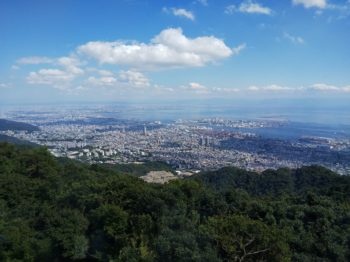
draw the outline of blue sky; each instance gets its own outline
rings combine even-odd
[[[278,1],[248,0],[171,0],[102,0],[98,1],[68,0],[5,0],[0,2],[0,103],[85,101],[156,100],[203,99],[299,99],[320,97],[332,101],[350,99],[350,0],[282,0]]]

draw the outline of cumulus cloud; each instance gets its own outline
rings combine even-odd
[[[21,58],[16,61],[17,64],[24,64],[22,65],[29,64],[35,65],[40,64],[50,64],[54,62],[54,59],[47,57],[32,56],[30,57],[25,57]]]
[[[114,73],[108,70],[101,69],[95,68],[90,68],[92,67],[86,69],[87,72],[91,72],[96,73],[102,76],[113,76],[114,74]]]
[[[131,70],[130,70],[125,71],[123,70],[119,72],[118,77],[107,75],[98,77],[92,76],[88,77],[88,78],[85,82],[85,87],[97,86],[98,87],[111,87],[120,88],[151,87],[150,80],[143,74],[139,72]]]
[[[68,73],[72,74],[73,75],[79,75],[84,73],[84,72],[80,67],[79,69],[79,65],[81,65],[81,63],[77,58],[73,57],[62,57],[58,59],[58,64],[64,67]]]
[[[96,60],[101,64],[112,64],[125,65],[141,69],[160,69],[184,67],[199,67],[231,56],[238,53],[244,48],[232,49],[227,46],[224,41],[213,36],[206,36],[194,38],[189,38],[185,36],[180,28],[170,28],[163,31],[152,39],[150,43],[125,43],[120,41],[112,42],[101,42],[103,41],[90,42],[78,47],[78,53],[87,56]]]
[[[127,71],[122,71],[119,73],[119,77],[121,81],[125,81],[126,82],[132,86],[139,87],[146,87],[150,86],[150,81],[145,75],[141,73],[136,71],[129,70]]]
[[[217,62],[224,59],[238,54],[247,47],[245,43],[232,48],[228,47],[223,40],[212,36],[203,36],[191,38],[184,35],[181,28],[170,28],[162,31],[147,43],[115,41],[116,42],[103,42],[101,41],[89,42],[83,45],[79,46],[68,56],[54,58],[34,56],[18,59],[15,65],[28,65],[51,64],[34,71],[30,71],[26,78],[28,84],[35,85],[46,85],[65,90],[71,90],[81,88],[86,89],[93,86],[100,87],[130,88],[141,87],[155,88],[158,85],[151,83],[150,79],[142,72],[149,70],[156,70],[191,67],[200,67]],[[208,88],[198,83],[191,82],[181,91],[187,90],[195,93],[214,92],[229,92],[229,90],[221,89]],[[114,73],[106,69],[108,64],[120,66],[123,70],[118,73]],[[92,66],[96,60],[97,65]]]
[[[318,8],[322,9],[326,8],[327,4],[327,0],[292,0],[293,5],[302,5],[306,8]]]
[[[288,40],[294,44],[304,44],[305,42],[303,38],[299,36],[294,36],[288,33],[284,32],[283,37]]]
[[[42,57],[36,56],[33,56],[29,57],[25,57],[21,58],[16,61],[17,64],[26,65],[30,65],[49,64],[58,65],[64,67],[69,71],[70,71],[74,74],[79,74],[83,73],[83,70],[78,67],[81,63],[77,57],[73,56],[68,56],[56,58]],[[18,69],[18,67],[15,68]]]
[[[84,70],[78,67],[80,65],[80,61],[74,57],[61,57],[55,60],[55,64],[56,64],[62,67],[62,69],[52,68],[47,68],[41,69],[35,72],[30,72],[27,77],[27,81],[29,84],[50,85],[56,88],[63,89],[68,89],[71,82],[77,77],[84,74]]]
[[[108,87],[116,85],[118,82],[116,78],[111,76],[107,76],[99,77],[90,76],[86,81],[86,84],[89,86],[99,86],[103,87],[110,86]]]
[[[74,79],[74,75],[71,74],[59,69],[40,69],[39,71],[35,72],[30,72],[28,76],[27,77],[27,82],[30,84],[37,84],[50,85],[57,88],[62,89],[66,89],[68,88],[68,84]]]
[[[244,0],[239,6],[231,5],[227,6],[225,10],[225,13],[228,14],[232,14],[236,12],[246,13],[251,14],[259,14],[270,15],[272,14],[272,10],[271,9],[260,4],[251,0]]]
[[[108,70],[99,70],[97,71],[100,75],[105,76],[112,76],[113,74],[114,73]]]

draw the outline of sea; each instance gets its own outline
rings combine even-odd
[[[57,105],[50,104],[46,105],[14,105],[0,106],[0,112],[2,116],[12,111],[31,112],[51,112],[60,109],[60,113],[67,111],[67,114],[73,112],[95,115],[102,117],[118,119],[124,119],[144,121],[160,121],[164,123],[175,121],[180,119],[185,120],[198,120],[206,118],[219,118],[231,120],[251,120],[280,121],[285,124],[275,127],[252,128],[244,129],[246,128],[237,129],[236,131],[255,133],[264,137],[286,139],[297,139],[301,137],[308,136],[342,139],[350,139],[350,101],[344,100],[335,101],[323,100],[297,100],[299,101],[288,100],[222,101],[209,100],[201,101],[192,101],[139,101],[96,103],[69,103]]]

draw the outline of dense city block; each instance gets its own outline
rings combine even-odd
[[[226,166],[234,166],[260,172],[267,169],[276,169],[282,167],[296,168],[305,165],[315,164],[322,165],[341,174],[350,174],[350,134],[343,134],[328,136],[303,135],[283,138],[271,135],[267,132],[278,132],[282,133],[292,128],[289,121],[278,119],[239,120],[230,120],[222,118],[206,118],[187,120],[151,120],[147,121],[130,118],[121,118],[109,117],[114,112],[107,112],[90,108],[81,108],[74,110],[34,110],[30,112],[16,111],[8,111],[8,118],[34,125],[40,128],[25,130],[20,129],[3,130],[0,134],[47,146],[54,155],[60,157],[67,157],[90,163],[139,163],[147,161],[160,161],[165,162],[183,173],[192,173],[199,170],[211,170]]]

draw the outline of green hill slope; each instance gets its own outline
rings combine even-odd
[[[1,134],[0,135],[0,142],[6,142],[18,145],[36,146],[38,146],[37,144],[24,140],[23,140],[13,137]]]
[[[14,121],[5,119],[0,119],[0,131],[12,130],[12,131],[16,130],[32,132],[33,131],[38,131],[40,130],[39,127],[29,124],[21,122]]]
[[[350,177],[346,176],[341,176],[321,166],[306,166],[301,168],[292,170],[286,168],[277,170],[267,170],[259,174],[232,167],[226,167],[215,171],[202,173],[190,178],[199,181],[212,188],[223,192],[236,189],[242,189],[255,196],[271,195],[275,197],[281,194],[301,194],[312,191],[320,195],[325,195],[346,198],[350,197]]]
[[[349,177],[341,177],[327,170],[317,167],[309,167],[293,170],[268,171],[261,175],[231,168],[222,169],[212,173],[201,174],[193,179],[173,181],[166,185],[147,184],[133,175],[121,174],[129,171],[135,174],[133,170],[116,171],[111,168],[97,165],[92,166],[69,160],[59,161],[47,152],[46,148],[22,148],[6,143],[0,143],[0,261],[204,261],[350,261],[350,209],[348,191]]]

